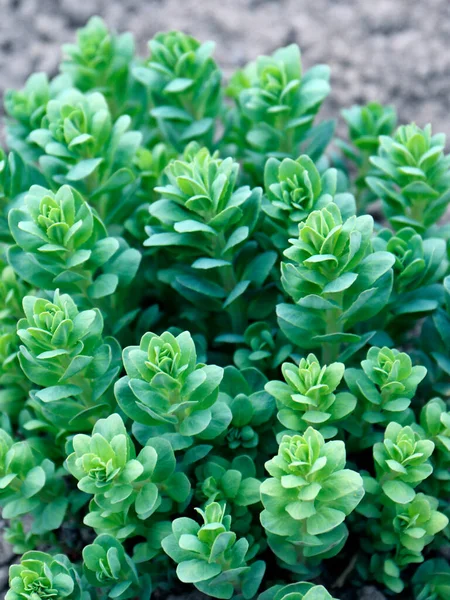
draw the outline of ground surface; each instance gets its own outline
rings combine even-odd
[[[320,61],[331,64],[333,93],[327,107],[328,112],[335,114],[337,109],[355,102],[363,102],[374,99],[393,103],[398,107],[402,120],[415,120],[422,125],[431,121],[437,129],[450,133],[449,105],[450,101],[450,54],[447,49],[450,32],[450,3],[446,0],[379,0],[375,3],[363,0],[223,0],[0,0],[0,94],[7,87],[21,86],[27,75],[38,69],[55,73],[60,55],[60,44],[73,38],[74,32],[91,14],[100,14],[114,27],[131,30],[136,34],[140,49],[145,52],[147,40],[157,31],[178,27],[203,39],[214,39],[217,43],[217,58],[227,72],[262,53],[267,53],[279,46],[296,41],[302,48],[306,67]]]
[[[431,122],[435,129],[450,134],[450,53],[447,48],[450,32],[450,4],[448,0],[379,0],[373,3],[366,0],[224,0],[0,0],[0,95],[7,87],[20,87],[31,72],[43,70],[52,74],[56,73],[61,43],[73,40],[75,28],[83,25],[89,16],[100,13],[112,27],[135,32],[141,52],[145,52],[146,42],[157,31],[173,28],[182,29],[204,40],[213,38],[217,43],[217,58],[227,73],[262,53],[269,53],[279,46],[297,42],[302,48],[305,66],[309,67],[318,62],[327,62],[332,68],[332,96],[325,109],[328,114],[336,115],[339,109],[353,103],[374,100],[396,104],[402,121],[414,120],[421,125]],[[5,563],[10,561],[10,555],[0,542],[0,589],[4,588],[6,577]],[[379,600],[383,597],[367,588],[361,597],[365,600]]]

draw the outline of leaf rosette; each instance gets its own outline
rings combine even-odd
[[[74,568],[63,554],[52,556],[43,552],[31,551],[24,554],[19,564],[11,565],[9,573],[9,583],[10,587],[5,597],[9,600],[18,600],[34,598],[51,599],[55,598],[73,600],[83,598],[83,592],[80,586],[80,580]]]
[[[344,221],[337,204],[331,203],[320,210],[313,211],[304,222],[300,223],[298,239],[290,239],[291,245],[284,253],[290,261],[281,265],[282,281],[283,288],[296,304],[278,304],[277,309],[278,321],[281,328],[290,341],[302,348],[315,348],[324,343],[324,357],[327,362],[333,362],[337,357],[341,343],[358,343],[362,337],[348,331],[357,323],[368,320],[381,311],[388,302],[392,289],[394,256],[387,252],[374,252],[372,246],[373,220],[371,216],[350,217]]]
[[[197,362],[197,356],[194,342],[189,332],[183,332],[176,337],[169,332],[164,332],[160,337],[151,332],[144,335],[139,346],[126,347],[122,355],[127,376],[118,381],[115,387],[115,391],[118,402],[124,412],[136,422],[149,427],[151,431],[157,428],[158,434],[167,433],[176,447],[190,445],[194,436],[199,436],[203,439],[212,439],[224,432],[231,420],[231,413],[224,403],[216,404],[223,375],[223,369],[214,365],[205,365]]]
[[[345,372],[345,380],[350,390],[359,400],[356,420],[360,418],[367,423],[374,424],[386,424],[393,419],[400,423],[410,423],[413,419],[413,413],[409,407],[419,385],[425,377],[427,372],[426,367],[419,365],[413,366],[409,355],[396,349],[391,349],[386,347],[380,348],[374,346],[369,349],[366,359],[361,362],[362,369],[349,368]],[[351,429],[356,433],[359,424],[353,423],[357,427]],[[366,444],[371,445],[368,439]]]
[[[46,423],[51,423],[60,437],[69,431],[90,430],[97,417],[110,413],[115,401],[108,391],[121,369],[120,346],[114,338],[102,338],[103,319],[98,308],[79,312],[71,297],[56,291],[52,300],[30,296],[25,297],[23,303],[25,315],[17,324],[17,334],[22,343],[19,354],[20,365],[27,378],[42,388],[33,392],[31,405],[37,416],[42,418],[41,427],[46,428]]]
[[[256,62],[250,63],[243,69],[236,72],[231,79],[227,92],[235,101],[236,105],[229,117],[229,132],[226,139],[235,144],[237,152],[246,158],[246,168],[255,176],[261,178],[267,158],[272,156],[278,158],[289,156],[293,158],[298,157],[301,143],[308,154],[308,140],[311,146],[312,159],[318,158],[333,134],[333,123],[325,123],[317,130],[313,130],[314,119],[330,90],[329,81],[329,68],[325,65],[318,65],[303,74],[302,69],[300,50],[296,43],[274,51],[273,56],[260,56]]]
[[[130,107],[126,105],[129,92],[129,76],[130,66],[134,57],[134,42],[133,37],[130,33],[118,34],[109,30],[103,20],[99,16],[90,18],[86,26],[77,30],[76,43],[63,45],[63,51],[64,57],[60,67],[62,72],[68,75],[76,88],[84,92],[97,91],[103,94],[113,115],[123,114]]]
[[[127,286],[133,280],[140,263],[141,255],[139,251],[128,247],[124,240],[109,236],[103,223],[78,191],[68,186],[63,186],[55,193],[40,186],[32,186],[25,198],[25,207],[11,210],[9,216],[10,229],[16,244],[9,248],[8,258],[15,271],[26,281],[43,289],[54,289],[59,288],[63,291],[85,295],[92,301],[111,295],[120,287]]]
[[[373,450],[374,459],[377,476],[383,491],[389,499],[398,504],[406,504],[412,501],[415,496],[414,488],[425,479],[431,475],[433,468],[428,459],[433,453],[435,446],[433,442],[427,439],[423,439],[418,431],[409,426],[403,427],[395,422],[390,422],[385,431],[384,441],[375,444]]]
[[[111,536],[104,534],[97,537],[92,544],[86,546],[83,550],[83,559],[84,573],[89,583],[96,588],[107,588],[108,597],[123,600],[130,598],[138,598],[142,600],[149,600],[152,590],[150,577],[146,574],[139,574],[133,560],[126,553],[121,543]]]
[[[444,213],[450,201],[450,156],[444,154],[445,146],[445,134],[433,134],[429,124],[423,130],[414,124],[399,126],[393,136],[380,136],[380,145],[378,155],[370,158],[376,172],[365,180],[376,196],[383,201],[384,211],[394,228],[410,227],[420,232],[437,222]]]
[[[341,363],[333,363],[322,367],[314,354],[309,354],[306,358],[302,358],[298,366],[291,363],[282,363],[282,373],[286,383],[278,381],[267,382],[265,389],[277,400],[279,410],[277,415],[278,419],[283,426],[296,432],[305,430],[310,426],[315,427],[326,440],[337,435],[339,424],[336,423],[347,417],[354,409],[356,405],[356,397],[347,392],[334,393],[340,384],[345,372],[345,365]]]
[[[155,123],[156,135],[171,144],[179,151],[183,151],[186,144],[193,140],[207,146],[213,145],[216,121],[222,111],[221,71],[212,57],[215,45],[213,42],[201,43],[193,37],[179,31],[171,31],[157,34],[149,43],[150,57],[143,65],[136,66],[133,71],[134,77],[144,85],[150,98],[150,114]]]
[[[157,512],[161,513],[173,511],[176,503],[184,503],[188,497],[190,490],[189,481],[185,474],[176,470],[176,459],[170,443],[166,440],[159,438],[151,438],[137,456],[133,444],[119,415],[114,414],[105,419],[100,419],[95,425],[91,436],[80,434],[74,436],[72,444],[74,452],[69,455],[66,462],[67,468],[78,481],[78,487],[81,491],[95,496],[95,502],[105,517],[115,513],[127,513],[131,508],[139,519],[144,521]]]
[[[354,198],[351,194],[338,192],[337,169],[327,169],[321,174],[309,156],[303,155],[294,161],[290,158],[286,158],[281,161],[275,158],[270,158],[266,163],[264,173],[265,196],[263,199],[262,208],[275,232],[271,236],[275,246],[283,251],[288,245],[288,238],[297,236],[299,223],[305,220],[312,211],[322,208],[331,202],[338,204],[343,212],[351,216],[356,210]]]
[[[270,547],[278,557],[292,568],[301,560],[304,564],[300,569],[308,568],[308,562],[312,565],[318,564],[322,558],[333,556],[342,549],[348,534],[344,521],[346,516],[354,510],[364,495],[363,481],[360,475],[354,471],[345,468],[346,457],[344,441],[325,442],[321,434],[309,426],[303,435],[283,436],[277,455],[265,464],[271,477],[261,484],[261,499],[265,509],[261,514],[261,522],[266,530]]]
[[[249,547],[248,541],[244,538],[237,539],[236,535],[231,529],[231,517],[225,514],[225,509],[214,502],[207,505],[204,510],[196,509],[205,523],[201,526],[195,521],[185,517],[174,520],[172,524],[173,533],[163,541],[163,549],[177,564],[177,576],[183,583],[192,583],[202,592],[222,599],[241,598],[249,600],[256,594],[265,570],[265,562],[257,561],[248,566],[246,557]]]

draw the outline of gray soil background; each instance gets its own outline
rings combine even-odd
[[[450,0],[259,0],[0,0],[0,95],[8,88],[22,87],[28,75],[36,71],[45,71],[51,75],[57,74],[61,43],[73,41],[76,29],[84,24],[91,15],[100,14],[109,25],[121,31],[130,30],[135,34],[139,51],[145,55],[147,40],[160,30],[181,29],[203,40],[212,39],[217,43],[216,56],[226,75],[260,54],[266,54],[281,46],[296,42],[302,48],[304,67],[325,61],[332,69],[332,93],[324,108],[325,116],[337,116],[343,107],[372,100],[395,104],[402,122],[414,120],[421,126],[432,122],[434,130],[450,134]],[[10,550],[0,542],[0,591],[7,585],[7,564],[13,559]],[[383,600],[383,596],[373,588],[365,588],[360,595],[360,600]]]

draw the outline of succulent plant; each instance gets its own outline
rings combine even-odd
[[[445,136],[411,124],[396,128],[395,109],[372,102],[343,111],[349,143],[334,139],[334,121],[319,120],[320,107],[329,93],[329,67],[320,64],[303,73],[299,48],[293,44],[262,57],[231,75],[227,89],[213,55],[214,45],[178,31],[159,33],[150,41],[148,57],[137,56],[133,36],[115,31],[94,16],[64,48],[58,75],[32,74],[22,89],[5,93],[6,133],[0,155],[0,504],[4,538],[22,558],[11,567],[7,600],[146,600],[178,594],[180,583],[193,585],[206,597],[241,600],[333,600],[332,594],[351,599],[373,585],[382,595],[419,600],[449,600],[450,574],[446,561],[450,537],[450,227],[445,217],[450,198],[450,157],[445,154]]]
[[[360,321],[366,321],[381,311],[388,302],[392,289],[394,257],[390,253],[381,251],[373,252],[371,238],[373,230],[373,219],[369,216],[351,217],[344,221],[337,204],[331,203],[320,210],[313,211],[304,222],[300,223],[298,239],[291,239],[291,246],[283,253],[290,261],[281,264],[281,281],[284,289],[296,304],[281,304],[277,305],[277,314],[280,327],[290,341],[302,348],[313,349],[323,345],[323,362],[334,362],[338,356],[342,343],[355,344],[365,339],[349,330]]]
[[[292,44],[274,52],[272,56],[262,56],[234,74],[230,82],[227,93],[235,101],[236,105],[229,118],[229,132],[227,140],[235,145],[235,152],[246,159],[246,168],[255,178],[261,176],[266,158],[298,157],[301,148],[317,159],[333,134],[333,125],[327,123],[323,128],[314,130],[313,123],[322,103],[329,93],[329,68],[325,65],[318,65],[305,73],[302,72],[301,56],[299,46]],[[314,147],[314,132],[322,135],[323,139]]]
[[[282,368],[282,373],[286,383],[278,381],[271,381],[266,386],[266,390],[276,398],[279,410],[277,416],[283,426],[295,432],[304,431],[311,425],[321,432],[326,439],[335,436],[338,431],[336,423],[349,415],[354,409],[356,405],[356,397],[347,392],[334,393],[339,385],[344,375],[345,367],[344,363],[334,363],[322,367],[314,354],[309,354],[306,358],[302,358],[298,366],[291,363],[283,363]]]
[[[216,405],[223,369],[214,365],[205,365],[197,363],[195,345],[189,333],[185,331],[176,337],[166,331],[160,336],[150,333],[144,335],[139,346],[125,348],[123,356],[125,369],[128,375],[117,382],[115,389],[116,397],[123,411],[136,422],[168,433],[174,444],[191,445],[193,436],[199,436],[204,439],[212,439],[225,430],[231,420],[231,413],[223,403]]]
[[[306,568],[316,566],[322,558],[328,558],[338,553],[345,543],[348,533],[344,523],[345,517],[353,511],[364,495],[363,482],[359,474],[345,467],[346,458],[344,442],[340,441],[326,442],[319,432],[309,427],[303,435],[283,436],[276,456],[265,464],[271,477],[261,485],[261,499],[265,509],[261,514],[261,522],[268,536],[269,545],[275,554],[292,569],[302,572]]]
[[[398,504],[406,504],[413,501],[416,494],[414,488],[422,481],[431,475],[433,469],[428,459],[434,451],[434,443],[427,439],[423,439],[419,432],[409,426],[403,427],[395,422],[390,422],[385,431],[384,442],[380,442],[374,445],[373,451],[376,470],[383,492],[394,502]]]
[[[99,17],[92,17],[85,26],[77,31],[77,39],[75,44],[64,44],[63,49],[64,58],[61,67],[61,71],[69,76],[75,87],[84,92],[98,91],[103,94],[113,115],[119,115],[131,108],[128,103],[130,65],[134,56],[134,43],[133,36],[129,33],[118,35],[113,32],[109,31],[104,21]]]
[[[396,230],[406,226],[411,227],[420,232],[437,222],[444,213],[450,201],[450,156],[445,155],[445,134],[433,134],[429,124],[423,130],[414,124],[400,126],[392,136],[380,136],[380,144],[378,155],[371,158],[371,163],[376,169],[376,174],[367,178],[367,184],[376,196],[382,199],[385,213]]]
[[[201,43],[193,37],[178,31],[170,31],[157,34],[149,43],[150,56],[143,65],[136,66],[133,71],[134,75],[145,87],[150,100],[150,114],[155,122],[156,136],[171,144],[180,152],[190,140],[196,140],[200,143],[209,146],[213,145],[215,130],[215,123],[222,109],[221,72],[212,57],[215,44],[211,42]]]
[[[384,106],[376,102],[371,102],[365,105],[354,105],[342,111],[342,116],[347,125],[349,142],[338,140],[338,145],[347,159],[353,163],[357,170],[354,180],[355,191],[359,212],[365,208],[367,204],[376,199],[372,191],[367,187],[365,179],[370,171],[370,157],[377,154],[380,143],[380,136],[388,136],[393,135],[397,120],[396,112],[394,106]]]
[[[52,556],[43,552],[32,551],[24,554],[19,564],[12,565],[9,572],[10,588],[7,593],[8,600],[16,600],[34,598],[61,598],[74,599],[83,598],[84,594],[80,587],[79,579],[73,567],[65,556],[61,555]]]
[[[9,225],[16,244],[9,248],[8,258],[15,271],[26,281],[39,288],[46,289],[61,289],[70,293],[76,293],[94,300],[111,295],[120,287],[124,287],[130,284],[137,272],[141,258],[140,251],[128,247],[124,240],[108,236],[105,226],[91,207],[78,191],[68,186],[62,186],[56,193],[39,186],[32,186],[25,198],[25,207],[13,209],[9,214]]]
[[[177,564],[177,575],[182,582],[192,583],[202,592],[220,598],[229,599],[237,596],[249,600],[256,594],[265,570],[265,562],[257,561],[248,566],[246,559],[249,544],[245,538],[237,539],[236,535],[231,529],[231,517],[225,514],[225,510],[216,502],[207,505],[205,510],[196,509],[203,519],[203,525],[199,525],[196,521],[185,517],[174,520],[172,526],[173,533],[163,541],[163,549]]]

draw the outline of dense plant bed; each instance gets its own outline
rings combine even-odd
[[[149,44],[149,58],[136,58],[131,35],[110,32],[100,19],[93,19],[79,32],[76,45],[66,45],[60,74],[51,81],[43,74],[31,75],[23,90],[8,92],[5,99],[7,146],[0,163],[1,226],[0,339],[1,364],[0,501],[8,525],[3,536],[22,557],[11,568],[7,600],[126,598],[162,597],[189,583],[211,597],[269,600],[324,600],[356,598],[366,584],[403,599],[444,600],[450,597],[449,535],[450,493],[450,326],[449,227],[442,223],[450,198],[450,157],[445,154],[445,137],[412,124],[397,127],[394,108],[373,104],[344,111],[349,140],[334,139],[334,123],[315,119],[329,91],[329,69],[322,64],[302,73],[299,48],[293,44],[236,72],[226,87],[212,55],[213,47],[176,31],[157,35]]]

